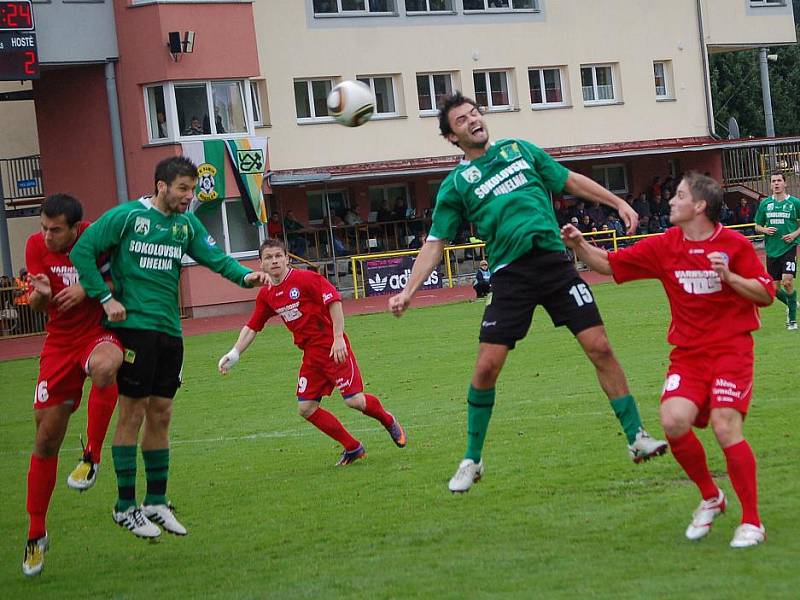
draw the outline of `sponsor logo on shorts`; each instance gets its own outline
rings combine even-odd
[[[680,386],[681,378],[680,374],[670,374],[667,378],[663,387],[663,392],[668,392],[675,391]]]
[[[498,321],[484,321],[486,320],[482,321],[481,326],[482,328],[486,328],[496,326],[497,322]]]
[[[742,391],[737,389],[736,384],[725,379],[721,378],[715,378],[712,388],[712,394],[718,402],[733,402],[742,397]]]
[[[132,349],[127,348],[124,350],[124,354],[123,358],[124,362],[131,364],[135,364],[136,355],[136,351]]]

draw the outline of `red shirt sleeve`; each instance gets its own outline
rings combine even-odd
[[[318,291],[322,304],[326,306],[335,301],[341,301],[341,297],[338,291],[326,278],[321,275],[319,275],[317,279],[318,283]]]
[[[613,272],[613,279],[618,283],[641,279],[652,278],[660,279],[662,274],[659,252],[665,245],[666,235],[649,238],[644,238],[633,245],[608,254],[608,259]]]
[[[268,320],[270,318],[276,314],[268,304],[267,299],[269,288],[264,287],[259,292],[256,299],[256,304],[253,312],[250,318],[246,324],[246,326],[255,331],[260,332]]]

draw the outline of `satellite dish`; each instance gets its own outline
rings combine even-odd
[[[738,123],[735,117],[730,117],[728,123],[728,128],[729,132],[728,139],[737,139],[741,137]]]

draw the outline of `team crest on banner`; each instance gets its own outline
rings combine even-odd
[[[217,168],[213,164],[205,163],[198,166],[198,190],[197,197],[201,202],[212,201],[218,199],[219,195],[216,189],[216,185],[215,178],[218,172]]]
[[[521,153],[518,145],[515,141],[503,147],[500,151],[500,154],[504,160],[509,161],[509,162],[517,159],[521,157]]]
[[[250,175],[263,174],[265,166],[264,151],[260,148],[253,148],[249,149],[237,149],[237,163],[239,172],[243,175]]]
[[[476,166],[471,166],[465,170],[461,174],[462,176],[468,183],[473,184],[478,182],[482,177],[482,173]]]
[[[150,226],[150,219],[142,216],[136,218],[134,229],[135,233],[146,237],[149,232]]]
[[[175,223],[172,227],[172,237],[174,241],[178,243],[182,243],[186,241],[188,237],[188,224],[184,223]]]

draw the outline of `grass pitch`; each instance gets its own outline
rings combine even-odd
[[[48,522],[52,543],[42,576],[28,581],[20,571],[26,532],[25,479],[33,437],[31,402],[38,367],[34,359],[1,363],[3,417],[0,421],[0,478],[4,481],[0,515],[0,596],[7,598],[636,598],[797,598],[800,527],[797,523],[797,432],[800,428],[795,363],[799,336],[784,329],[782,304],[762,311],[764,327],[757,335],[756,390],[745,430],[759,460],[761,510],[770,538],[760,547],[736,551],[727,547],[741,512],[725,472],[724,457],[709,432],[701,432],[713,472],[731,501],[728,514],[718,520],[707,540],[691,544],[682,535],[699,496],[670,455],[636,467],[627,457],[625,439],[579,347],[565,329],[555,330],[544,312],[537,312],[531,335],[512,353],[499,382],[497,402],[485,449],[486,475],[468,494],[453,497],[445,487],[464,450],[465,392],[474,362],[482,303],[466,303],[413,310],[399,320],[385,314],[347,318],[347,328],[369,391],[378,395],[407,428],[409,447],[397,450],[378,423],[346,408],[338,396],[324,402],[367,447],[368,458],[344,469],[334,467],[340,448],[296,415],[293,393],[300,356],[283,328],[267,328],[227,378],[216,374],[216,361],[235,341],[236,331],[186,338],[186,382],[175,401],[169,493],[190,533],[185,539],[164,535],[158,543],[145,543],[113,524],[110,514],[116,491],[110,450],[106,450],[97,486],[83,495],[67,489],[65,479],[79,457],[78,435],[85,427],[85,406],[74,415],[63,449]],[[661,435],[656,410],[667,359],[668,306],[658,283],[596,286],[595,291],[612,340],[651,433]],[[144,496],[144,471],[139,459],[138,496]]]

